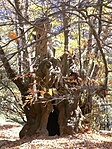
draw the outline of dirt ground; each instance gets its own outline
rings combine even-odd
[[[19,125],[3,125],[1,126],[0,127],[0,149],[112,149],[112,135],[104,135],[96,133],[89,131],[82,133],[75,134],[74,136],[59,137],[58,136],[48,137],[42,136],[38,137],[34,136],[30,138],[19,139],[19,131],[20,131],[22,127]]]

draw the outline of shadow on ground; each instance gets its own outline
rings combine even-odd
[[[46,149],[55,148],[59,149],[62,148],[66,149],[67,148],[76,149],[74,148],[87,149],[95,148],[100,149],[112,149],[112,142],[104,141],[98,142],[94,142],[94,138],[93,140],[89,140],[85,139],[84,141],[83,137],[81,141],[81,138],[75,137],[75,136],[71,138],[68,137],[70,136],[64,137],[60,137],[56,136],[52,137],[48,137],[40,136],[42,137],[39,137],[35,138],[37,137],[26,138],[14,141],[6,140],[0,140],[0,149],[6,149],[4,148],[12,149],[16,149],[17,147],[23,148],[21,147],[25,148],[29,148],[34,149],[45,147],[44,148],[46,147]]]

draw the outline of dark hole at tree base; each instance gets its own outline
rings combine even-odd
[[[59,137],[60,133],[58,121],[58,118],[59,112],[56,108],[55,105],[53,110],[49,115],[47,126],[47,128],[49,136],[53,136],[58,135]]]

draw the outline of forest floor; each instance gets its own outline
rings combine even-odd
[[[48,137],[43,136],[37,137],[33,137],[29,138],[19,139],[19,131],[20,131],[22,127],[19,125],[13,125],[9,124],[7,125],[1,125],[0,128],[0,149],[112,149],[112,135],[107,135],[96,133],[91,132],[93,131],[89,131],[82,133],[75,134],[74,136],[59,137],[58,136]]]

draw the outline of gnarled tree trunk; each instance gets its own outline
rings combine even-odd
[[[47,37],[48,29],[46,29],[48,26],[48,22],[46,26],[45,22],[36,28],[35,26],[37,44],[36,45],[35,57],[40,60],[31,68],[35,70],[31,72],[30,73],[29,77],[23,78],[27,80],[25,82],[21,77],[17,77],[17,75],[13,69],[11,67],[8,61],[2,48],[0,46],[0,57],[3,63],[3,65],[7,73],[7,76],[16,84],[18,88],[21,93],[21,97],[23,104],[24,112],[26,116],[26,124],[25,124],[20,132],[20,138],[22,138],[26,136],[31,136],[35,134],[40,135],[51,135],[49,136],[57,135],[61,135],[72,134],[75,129],[79,127],[80,120],[81,116],[81,112],[79,109],[80,90],[70,91],[71,93],[69,93],[69,87],[71,84],[67,78],[66,75],[68,72],[68,65],[64,65],[67,64],[67,55],[69,55],[65,53],[62,57],[62,60],[58,62],[59,61],[54,58],[46,58],[47,54]],[[70,120],[71,122],[71,117],[74,116],[75,114],[76,119],[72,122],[75,127],[71,127]],[[68,89],[66,86],[68,83]],[[73,87],[75,85],[73,84],[72,84]],[[72,97],[71,96],[72,93]]]

